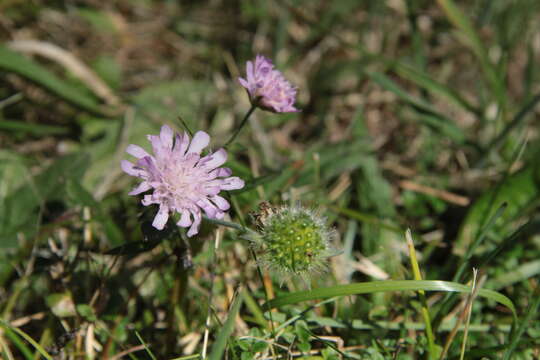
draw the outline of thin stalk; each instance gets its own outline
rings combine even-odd
[[[185,232],[176,227],[177,231],[176,245],[174,249],[174,255],[176,256],[175,273],[175,278],[172,291],[170,297],[170,302],[168,310],[168,329],[167,340],[165,348],[167,354],[174,351],[175,341],[175,333],[174,328],[177,322],[176,310],[181,308],[186,291],[188,276],[188,272],[192,265],[191,247],[188,240],[185,236]],[[180,322],[177,327],[181,328]]]
[[[313,156],[315,170],[314,174],[315,194],[320,198],[322,193],[321,184],[321,167],[320,154],[318,153],[314,153]]]
[[[479,288],[476,281],[477,277],[477,269],[473,269],[473,284],[471,292],[467,298],[467,300],[464,305],[464,309],[459,317],[456,321],[454,326],[450,332],[448,336],[442,352],[439,359],[442,360],[446,358],[451,344],[461,327],[463,329],[465,334],[469,334],[468,333],[471,327],[470,322],[470,316],[472,309],[472,302],[476,296]],[[466,343],[467,335],[464,335],[463,343]],[[467,316],[466,323],[464,326],[462,324],[465,319]]]
[[[208,300],[208,305],[204,336],[203,341],[202,359],[206,359],[208,344],[210,323],[211,319],[211,307],[213,296],[213,292],[215,277],[215,271],[217,259],[217,251],[219,247],[223,233],[223,228],[218,228],[215,234],[214,251],[213,258],[212,262],[213,262],[212,270],[210,274],[211,278],[210,284],[210,288]]]
[[[236,138],[240,132],[247,122],[250,116],[254,111],[256,107],[257,106],[252,105],[251,107],[244,117],[242,121],[235,131],[234,133],[229,140],[225,143],[224,147],[226,147],[232,143]]]
[[[422,306],[421,311],[424,321],[426,328],[426,333],[428,341],[429,354],[429,358],[432,359],[435,354],[435,342],[433,332],[431,325],[431,321],[428,307],[424,291],[419,289],[418,293]],[[422,277],[420,271],[412,238],[412,234],[409,228],[406,232],[406,237],[413,274],[415,280],[422,280]]]
[[[257,258],[255,251],[250,247],[250,252],[254,259],[257,267],[257,272],[261,282],[262,282],[265,291],[264,292],[265,296],[266,304],[269,304],[269,300],[273,297],[272,294],[273,291],[266,286],[266,282],[259,264]],[[275,330],[274,323],[272,315],[272,310],[268,305],[267,309],[263,309],[263,310],[268,311],[270,319],[270,325],[273,338],[275,335]]]
[[[461,350],[460,360],[464,359],[465,352],[469,328],[473,302],[476,296],[477,292],[477,283],[476,281],[478,270],[473,268],[473,281],[471,293],[468,298],[467,309],[467,318],[463,338]]]

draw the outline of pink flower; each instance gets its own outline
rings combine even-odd
[[[147,153],[143,148],[132,144],[127,147],[126,152],[138,159],[134,164],[126,160],[121,161],[122,170],[131,176],[140,177],[143,181],[128,194],[136,195],[153,189],[151,194],[144,195],[142,202],[144,206],[159,204],[159,210],[153,221],[152,225],[159,230],[163,229],[169,218],[169,213],[180,213],[180,219],[176,224],[181,227],[190,227],[187,235],[190,237],[198,233],[199,226],[201,222],[201,208],[208,218],[221,219],[230,206],[224,198],[218,195],[221,190],[241,189],[244,185],[244,181],[237,177],[230,177],[232,172],[229,168],[221,167],[227,159],[227,152],[222,148],[201,158],[201,152],[209,143],[210,138],[208,134],[202,131],[196,132],[191,141],[187,133],[175,135],[170,127],[163,125],[159,136],[147,135],[153,149],[154,156]]]
[[[246,79],[240,78],[238,79],[240,83],[248,92],[252,104],[266,110],[277,112],[298,112],[299,110],[294,107],[294,104],[297,91],[283,76],[280,71],[274,69],[274,66],[269,59],[261,55],[257,55],[254,63],[250,61],[247,62],[246,69]]]

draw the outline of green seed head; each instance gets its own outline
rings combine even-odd
[[[261,237],[257,244],[262,253],[261,262],[268,267],[283,273],[303,276],[324,270],[326,266],[326,259],[331,256],[330,243],[333,233],[326,225],[324,219],[319,216],[312,211],[301,207],[283,207],[274,210],[265,218],[261,225]]]

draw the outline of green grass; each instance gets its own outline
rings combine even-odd
[[[536,359],[540,357],[539,287],[540,261],[540,143],[538,120],[540,95],[538,0],[339,1],[319,2],[296,0],[179,3],[170,1],[94,2],[51,2],[39,0],[1,2],[0,67],[0,359],[203,359],[372,359]],[[158,133],[162,124],[192,134],[202,129],[211,135],[210,150],[227,146],[227,166],[246,183],[244,188],[223,193],[232,206],[223,220],[203,218],[199,234],[190,239],[170,221],[162,232],[150,226],[158,207],[140,205],[141,196],[127,195],[136,182],[119,168],[128,144],[138,144],[150,150],[145,136]],[[268,201],[267,212],[283,206],[305,206],[320,215],[331,229],[331,242],[323,255],[324,268],[293,276],[267,264],[280,264],[264,255],[259,233],[265,221],[258,204]],[[289,81],[298,87],[297,113],[277,114],[257,109],[250,111],[251,104],[236,78],[245,76],[245,62],[260,53],[269,57]],[[21,52],[16,39],[33,39],[59,46],[79,61],[59,60],[39,47]]]

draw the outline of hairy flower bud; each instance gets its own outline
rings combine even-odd
[[[257,216],[262,235],[256,244],[261,253],[260,260],[263,265],[273,270],[288,274],[304,276],[325,270],[328,257],[334,254],[330,246],[334,231],[328,228],[324,219],[311,210],[298,206],[292,207],[270,208],[266,203],[262,203],[260,212]]]

